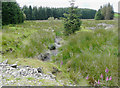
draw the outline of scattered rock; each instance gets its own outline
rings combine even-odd
[[[17,68],[17,64],[12,64],[11,67],[16,68]]]
[[[8,51],[13,52],[13,49],[11,48],[8,49],[10,50]]]
[[[17,64],[14,64],[10,65],[9,64],[5,65],[2,69],[2,74],[3,72],[2,77],[3,84],[2,84],[3,86],[10,85],[10,86],[13,85],[25,86],[27,82],[28,83],[30,83],[26,85],[30,86],[28,85],[34,82],[36,84],[33,84],[34,86],[40,83],[40,86],[42,84],[45,85],[46,84],[43,84],[44,82],[43,80],[43,83],[41,81],[41,84],[39,80],[42,80],[42,79],[54,82],[54,83],[58,83],[58,80],[57,82],[56,79],[56,75],[55,77],[52,73],[48,74],[44,74],[41,68],[39,67],[40,68],[35,68],[28,66],[17,66]],[[56,69],[55,67],[54,70],[58,71],[57,67]],[[59,83],[63,84],[62,82]],[[1,64],[0,67],[2,67]],[[29,77],[29,82],[28,80]],[[58,85],[60,84],[56,84]]]
[[[106,28],[104,29],[108,29],[113,28],[114,25],[104,23],[101,23],[97,24],[97,26],[102,26]]]
[[[53,44],[51,44],[48,48],[48,49],[53,50],[57,49],[55,48],[57,47]]]
[[[93,30],[97,29],[95,28],[97,27],[86,27],[86,29]]]
[[[1,63],[3,64],[7,64],[8,63],[8,59],[6,59],[6,60]]]
[[[56,36],[55,40],[55,44],[56,43],[60,44],[60,40],[61,42],[62,40],[63,39]]]
[[[69,68],[68,67],[67,72],[70,72],[71,68]]]
[[[1,54],[4,54],[4,52],[2,51],[0,51]]]
[[[45,53],[42,60],[45,61],[50,60],[50,53]]]
[[[6,52],[9,52],[9,50],[6,50]]]
[[[105,23],[100,23],[96,25],[100,26],[107,26],[107,24]]]
[[[43,73],[42,69],[40,67],[38,68],[37,69],[38,73]]]
[[[56,79],[56,76],[50,73],[51,74],[49,74],[51,78]]]
[[[50,60],[50,53],[44,53],[46,54],[42,54],[38,55],[38,59],[44,61]]]
[[[54,74],[58,72],[62,72],[57,69],[58,68],[53,67],[52,75],[53,74]]]
[[[43,58],[43,54],[39,54],[37,58],[40,60]]]

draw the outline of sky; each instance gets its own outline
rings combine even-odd
[[[17,2],[20,6],[21,7],[23,7],[25,5],[30,6],[28,5],[34,6],[41,7],[39,6],[48,7],[69,7],[70,5],[69,1],[71,0],[16,0]],[[99,6],[106,4],[110,2],[111,5],[113,5],[114,11],[117,12],[118,12],[118,3],[120,0],[75,0],[75,6],[78,6],[80,8],[88,8],[92,9],[97,10],[101,7]]]

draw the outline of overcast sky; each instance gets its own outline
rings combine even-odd
[[[29,5],[33,6],[37,6],[37,7],[41,6],[46,7],[69,7],[70,6],[69,1],[71,0],[16,0],[22,8],[23,4],[24,5],[30,6]],[[113,4],[114,11],[117,12],[118,12],[118,1],[120,1],[120,0],[74,0],[77,2],[74,4],[80,8],[88,8],[97,10],[101,7],[100,6],[105,4],[109,2],[111,3],[112,6]]]

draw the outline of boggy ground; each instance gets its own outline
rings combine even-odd
[[[99,20],[101,21],[89,20],[82,20],[82,23],[81,30],[76,32],[75,34],[68,36],[64,36],[63,30],[64,32],[64,30],[62,21],[58,20],[53,20],[49,21],[25,21],[25,23],[17,25],[11,25],[3,26],[2,35],[2,40],[1,38],[2,44],[2,48],[1,52],[2,56],[2,62],[8,59],[8,65],[16,63],[18,67],[21,66],[29,66],[36,69],[40,67],[45,75],[49,76],[50,74],[54,75],[55,79],[53,79],[55,80],[50,82],[51,78],[46,81],[48,82],[46,82],[38,77],[30,77],[24,76],[24,80],[23,81],[22,76],[13,78],[12,74],[7,80],[7,75],[3,75],[3,79],[4,85],[25,85],[23,82],[30,81],[26,85],[53,85],[51,86],[60,85],[60,86],[67,85],[74,85],[87,86],[91,85],[95,86],[99,84],[97,84],[98,78],[100,81],[100,85],[103,86],[109,85],[110,86],[117,86],[117,82],[118,76],[117,74],[118,70],[117,60],[118,50],[118,41],[117,20],[111,20],[107,21]],[[38,59],[38,56],[45,53],[49,53],[50,55],[49,60],[45,61]],[[106,84],[105,70],[107,66],[108,70],[109,68],[108,77],[112,76],[112,80],[111,80]],[[56,43],[55,41],[56,37],[61,40],[57,43],[58,48],[51,50],[50,50],[49,46],[55,46],[56,48]],[[11,71],[19,71],[20,69],[16,70],[18,68],[7,67],[13,69],[15,69]],[[103,75],[103,81],[99,78],[102,73]],[[16,80],[17,80],[15,83],[9,84],[10,82]],[[33,81],[36,83],[31,83]],[[88,79],[85,78],[88,76]],[[45,83],[43,84],[41,83],[43,82]],[[3,71],[6,72],[7,70]]]

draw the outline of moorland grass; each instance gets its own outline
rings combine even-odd
[[[94,32],[88,31],[83,31],[84,29],[81,31],[66,38],[67,42],[60,48],[61,52],[58,56],[54,58],[54,61],[58,64],[60,65],[60,62],[63,61],[63,68],[67,73],[67,69],[70,69],[70,76],[75,82],[79,84],[80,79],[80,75],[77,75],[81,73],[81,74],[84,78],[88,76],[89,74],[89,78],[88,80],[92,83],[93,83],[99,79],[100,79],[100,75],[103,74],[104,76],[104,83],[105,83],[106,78],[105,77],[105,72],[106,66],[109,70],[109,71],[108,75],[113,77],[113,79],[109,82],[108,86],[114,86],[119,84],[117,84],[118,76],[118,57],[117,59],[118,51],[118,42],[117,25],[116,21],[110,20],[112,21],[104,21],[87,20],[83,21],[83,26],[88,27],[90,26],[94,26],[93,27],[99,23],[114,24],[114,28],[113,28],[106,30],[104,28],[100,28],[95,30],[92,31]]]
[[[75,34],[68,36],[64,36],[63,31],[64,27],[62,21],[56,20],[54,20],[54,24],[53,25],[48,21],[25,21],[25,23],[17,25],[13,25],[3,26],[2,47],[4,52],[3,56],[3,60],[8,59],[10,59],[8,61],[10,64],[15,62],[18,61],[18,65],[29,65],[35,67],[39,67],[43,66],[45,70],[45,72],[50,71],[52,70],[53,64],[57,64],[55,66],[59,68],[62,72],[62,74],[57,74],[57,79],[71,80],[79,85],[88,85],[88,81],[90,82],[94,82],[100,79],[100,74],[102,73],[104,77],[104,83],[105,81],[105,72],[106,66],[109,70],[109,71],[108,75],[113,77],[113,79],[109,82],[109,86],[110,85],[116,86],[118,77],[117,75],[118,65],[117,61],[118,49],[118,39],[117,22],[114,20],[105,21],[101,20],[100,21],[90,20],[82,20],[82,25],[81,30],[76,32]],[[38,60],[34,57],[41,53],[47,50],[48,45],[54,43],[54,39],[56,35],[57,36],[62,37],[64,41],[63,46],[58,50],[62,51],[56,57],[52,57],[53,59],[52,65],[50,61],[45,63]],[[88,27],[96,27],[98,23],[103,23],[110,24],[114,25],[114,28],[109,29],[105,30],[104,27],[99,28],[95,30],[89,30],[85,28]],[[13,52],[5,51],[10,49],[11,47],[13,51]],[[89,75],[89,79],[87,80],[84,78]],[[63,61],[63,65],[61,67],[60,65],[61,61]]]

